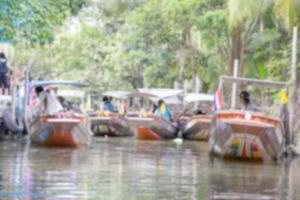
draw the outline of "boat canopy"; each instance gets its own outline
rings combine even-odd
[[[153,96],[158,98],[163,99],[180,95],[181,94],[183,94],[183,90],[175,89],[159,88],[141,88],[137,90],[139,91],[137,92],[141,93],[146,94],[150,96],[152,95]]]
[[[214,101],[214,95],[210,94],[198,93],[189,93],[184,96],[184,102],[188,103],[199,102],[210,102]]]
[[[62,85],[76,87],[82,88],[83,87],[87,87],[87,85],[77,82],[69,81],[62,81],[56,80],[52,80],[50,81],[34,81],[30,83],[31,88],[32,87],[43,86],[47,86]]]
[[[182,104],[182,100],[177,96],[173,96],[169,97],[163,98],[164,102],[168,105],[178,105]],[[155,103],[156,103],[162,98],[154,97],[153,97],[149,99],[151,100],[151,101]]]
[[[129,92],[131,93],[127,94],[127,97],[139,97],[151,99],[152,98],[158,98],[156,96],[148,93],[136,92]]]
[[[241,77],[237,77],[237,78],[230,76],[220,76],[221,83],[223,81],[228,81],[239,84],[256,85],[262,87],[269,88],[273,88],[282,89],[287,87],[288,85],[287,83],[283,82],[275,81],[265,80],[253,79]]]
[[[76,90],[58,90],[57,92],[57,96],[66,96],[75,97],[84,98],[85,96],[84,92]]]
[[[107,91],[103,93],[102,92],[102,96],[109,96],[114,98],[123,99],[127,98],[130,93],[131,92],[123,91]]]

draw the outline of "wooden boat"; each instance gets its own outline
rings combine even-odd
[[[216,112],[213,120],[211,137],[209,143],[210,153],[212,154],[221,156],[225,158],[234,158],[252,160],[276,160],[281,152],[282,150],[285,131],[283,127],[283,122],[280,120],[263,113],[247,111],[240,111],[232,109],[229,109]],[[259,85],[260,87],[277,88],[282,88],[287,87],[285,83],[269,81],[264,81],[252,79],[227,77],[221,77],[221,82],[228,80],[237,83],[241,83],[255,85]]]
[[[129,126],[127,122],[123,117],[117,116],[91,116],[89,118],[91,122],[92,131],[94,134],[94,136],[106,136],[104,135],[111,136],[132,136],[133,134],[130,130]]]
[[[136,139],[143,140],[154,140],[173,139],[177,137],[177,129],[172,123],[152,114],[146,114],[142,112],[144,114],[127,115],[127,120],[131,129],[135,134]],[[134,92],[127,95],[132,98],[138,98],[138,103],[147,101],[152,103],[152,105],[154,101],[156,103],[160,99],[164,99],[167,105],[173,104],[172,105],[176,104],[181,103],[177,97],[184,91],[175,89],[155,88],[143,88],[138,90],[138,92]],[[144,106],[140,104],[138,110],[145,110]]]
[[[158,140],[169,139],[173,139],[177,137],[177,130],[175,126],[171,123],[158,117],[137,117],[139,116],[134,117],[130,116],[132,117],[127,117],[127,119],[130,125],[131,129],[135,131],[135,133],[136,139],[143,140]]]
[[[186,123],[186,124],[183,129],[182,133],[182,137],[185,139],[189,140],[208,141],[209,137],[210,137],[211,125],[211,116],[207,115],[194,115],[196,116],[192,116],[190,121]]]
[[[120,136],[132,136],[133,134],[131,131],[127,122],[124,118],[117,113],[108,112],[104,111],[102,111],[91,114],[89,118],[91,122],[91,128],[94,134],[94,136],[115,136],[113,137]],[[104,96],[112,97],[119,100],[126,100],[128,92],[124,91],[108,91],[101,94]]]
[[[91,133],[88,127],[88,118],[84,116],[75,115],[71,116],[65,116],[60,113],[60,116],[42,116],[38,118],[30,124],[30,134],[31,132],[30,138],[32,143],[37,144],[49,146],[62,146],[77,147],[77,146],[89,143]]]
[[[260,160],[265,160],[276,159],[281,150],[284,130],[280,120],[257,113],[233,111],[221,111],[215,114],[215,121],[212,133],[213,136],[210,142],[212,152],[219,155],[230,158],[236,158]]]
[[[41,115],[36,117],[32,117],[31,120],[27,120],[31,143],[48,146],[63,146],[76,147],[80,145],[87,144],[89,143],[91,134],[88,117],[82,114],[78,114],[71,111],[66,112],[60,112],[54,115],[49,116],[45,116]],[[76,87],[85,87],[85,85],[78,83],[67,81],[42,81],[38,82],[34,82],[29,85],[33,88],[39,86],[51,86],[64,85]]]
[[[208,141],[208,140],[210,136],[211,124],[211,120],[212,116],[210,115],[199,114],[195,114],[186,122],[182,131],[182,136],[184,139],[191,140],[204,141]],[[185,103],[190,104],[195,103],[200,104],[213,102],[215,96],[208,94],[195,93],[191,93],[186,95],[184,99]]]

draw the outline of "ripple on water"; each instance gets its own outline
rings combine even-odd
[[[176,143],[172,141],[136,141],[132,138],[111,138],[105,139],[95,138],[90,147],[83,147],[78,149],[62,148],[44,148],[8,142],[0,142],[0,199],[107,199],[122,199],[126,200],[149,199],[289,199],[300,199],[300,195],[298,191],[300,176],[299,160],[293,161],[288,167],[281,164],[269,163],[255,163],[257,164],[224,161],[219,159],[212,159],[208,156],[207,143],[197,142],[188,142]]]

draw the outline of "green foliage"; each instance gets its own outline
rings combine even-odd
[[[1,21],[0,27],[5,27],[6,32],[1,37],[17,41],[15,46],[21,50],[18,54],[18,62],[20,66],[24,65],[33,52],[37,52],[37,59],[31,73],[34,78],[42,77],[46,79],[71,79],[89,83],[91,92],[100,92],[106,90],[134,89],[140,87],[173,87],[175,80],[183,84],[183,79],[192,79],[199,75],[201,82],[201,90],[205,92],[213,92],[217,86],[219,75],[228,73],[233,59],[239,54],[241,61],[241,73],[248,77],[265,79],[266,78],[285,81],[289,78],[290,54],[290,34],[283,28],[283,24],[296,24],[299,20],[297,12],[298,8],[296,1],[266,0],[253,0],[249,1],[233,0],[135,0],[113,0],[109,1],[99,0],[65,0],[57,1],[47,0],[43,1],[15,0],[16,4],[11,3],[9,8],[16,14],[8,16],[0,12]],[[20,18],[27,19],[27,23],[20,25],[20,29],[16,29],[11,22]],[[23,43],[24,39],[34,45],[30,48]],[[70,31],[74,25],[72,19],[77,23],[75,31]],[[25,14],[29,7],[33,12],[29,15]]]
[[[58,0],[60,1],[46,0],[3,0],[0,4],[0,28],[2,32],[0,40],[8,40],[13,41],[18,43],[22,41],[33,45],[40,44],[44,44],[53,42],[54,38],[54,30],[57,25],[61,25],[64,21],[71,13],[76,14],[82,6],[86,4],[86,1],[82,0]]]

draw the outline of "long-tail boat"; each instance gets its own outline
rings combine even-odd
[[[128,121],[132,130],[135,132],[136,139],[147,140],[154,140],[173,139],[177,137],[178,128],[171,122],[165,120],[155,115],[144,112],[140,112],[139,114],[128,114],[126,118]],[[148,101],[149,102],[156,102],[160,99],[164,99],[167,105],[169,100],[173,105],[175,101],[178,101],[171,98],[179,95],[183,93],[181,90],[171,89],[139,89],[138,92],[128,95],[131,97],[138,97],[139,103]],[[141,110],[144,106],[142,104],[139,109]],[[141,101],[139,100],[144,99]]]
[[[286,131],[284,128],[282,120],[264,112],[247,111],[243,110],[237,110],[232,104],[230,108],[225,108],[220,110],[215,113],[212,125],[212,131],[209,143],[210,147],[210,153],[221,156],[225,158],[234,158],[252,160],[276,160],[281,152],[283,144],[284,136]],[[220,91],[224,82],[226,81],[245,86],[258,86],[260,89],[265,88],[276,90],[286,88],[287,84],[282,82],[242,78],[238,78],[226,76],[220,76],[220,84],[218,90]]]
[[[182,131],[182,136],[184,139],[191,140],[204,141],[208,141],[210,135],[211,127],[212,116],[210,114],[206,113],[193,113],[193,115],[189,118],[188,122],[186,122]],[[195,93],[191,93],[186,95],[184,99],[185,103],[189,104],[193,103],[197,103],[203,104],[208,102],[209,103],[213,102],[215,96],[208,94]]]
[[[34,144],[49,146],[63,146],[76,147],[80,145],[87,144],[89,143],[91,134],[92,134],[89,127],[89,123],[87,115],[77,113],[70,111],[62,111],[53,115],[42,115],[42,114],[32,117],[28,120],[29,124],[28,126],[31,142]],[[49,86],[61,86],[61,85],[77,87],[85,87],[85,85],[79,83],[68,81],[40,81],[36,82],[32,82],[30,85],[30,89],[40,86],[46,87]],[[34,96],[34,93],[30,94]],[[31,100],[35,98],[30,98]]]
[[[91,123],[92,130],[94,134],[94,136],[132,136],[133,134],[128,125],[127,121],[124,117],[125,113],[115,113],[104,111],[99,111],[97,112],[91,113],[89,116]],[[121,100],[126,101],[127,96],[128,92],[124,91],[107,91],[102,94],[102,96],[106,96]]]
[[[149,116],[150,115],[146,116],[131,116],[127,117],[131,127],[136,130],[135,131],[135,135],[136,139],[145,140],[158,140],[169,139],[173,139],[177,137],[177,130],[175,126],[172,123],[153,115]]]

